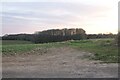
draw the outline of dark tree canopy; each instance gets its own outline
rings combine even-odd
[[[84,30],[80,28],[75,28],[77,29],[71,28],[73,29],[68,29],[64,28],[66,29],[55,29],[47,30],[39,32],[35,32],[34,34],[20,34],[8,35],[2,36],[2,40],[21,40],[30,41],[36,43],[44,43],[53,42],[57,42],[69,40],[76,40],[89,39],[104,38],[113,38],[116,36],[112,34],[86,34],[85,30]]]

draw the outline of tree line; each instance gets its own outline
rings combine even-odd
[[[50,30],[39,32],[37,32],[33,34],[17,34],[11,35],[13,34],[9,35],[6,35],[2,36],[2,40],[21,40],[30,41],[34,43],[44,43],[53,42],[57,42],[69,40],[76,40],[91,39],[106,38],[113,38],[117,35],[113,34],[87,34],[86,35],[85,30],[81,29],[64,29],[60,30],[56,29],[58,30],[53,29],[55,30]]]
[[[4,36],[3,35],[2,40],[21,40],[30,41],[34,43],[42,43],[55,42],[59,42],[69,40],[79,40],[86,39],[86,35],[83,36],[82,34],[78,35],[68,35],[64,36],[58,35],[54,36],[50,35],[46,35],[36,34],[17,34],[15,35],[10,35]]]

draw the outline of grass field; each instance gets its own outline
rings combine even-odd
[[[31,44],[33,43],[29,41],[25,41],[15,40],[3,40],[2,43],[4,45],[12,45],[25,44]]]
[[[3,55],[15,55],[15,54],[22,54],[22,53],[29,52],[37,48],[46,49],[46,48],[51,48],[51,47],[59,47],[59,46],[62,46],[61,44],[58,43],[44,43],[44,44],[35,44],[28,41],[16,41],[16,40],[15,41],[10,41],[8,40],[8,42],[7,41],[3,41],[3,44],[2,44],[2,53]],[[25,43],[25,42],[27,42]],[[7,44],[8,43],[8,44]]]
[[[107,62],[117,62],[118,60],[118,50],[117,46],[114,45],[114,43],[113,39],[92,39],[94,40],[90,39],[92,40],[84,40],[68,41],[62,42],[50,43],[38,44],[34,44],[30,42],[22,41],[3,41],[2,50],[3,55],[14,55],[19,53],[20,54],[33,50],[37,48],[47,48],[56,47],[69,46],[75,48],[79,50],[83,50],[84,51],[93,53],[96,56],[94,57],[88,57],[91,59],[97,60],[101,60]]]
[[[65,44],[67,44],[75,48],[85,51],[93,53],[95,57],[90,57],[90,59],[99,60],[101,60],[107,62],[118,62],[118,48],[115,44],[114,46],[114,40],[112,39],[97,39],[95,40],[90,40],[76,41],[70,41]]]

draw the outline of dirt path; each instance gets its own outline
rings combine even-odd
[[[6,78],[62,78],[60,77],[65,78],[109,78],[118,77],[118,65],[116,64],[111,63],[111,64],[100,63],[99,61],[91,61],[86,59],[82,59],[84,55],[89,55],[89,53],[84,52],[73,49],[66,47],[62,47],[64,48],[51,48],[48,50],[47,50],[46,54],[42,55],[31,55],[15,56],[3,57],[3,77]]]

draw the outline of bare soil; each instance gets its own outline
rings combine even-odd
[[[30,52],[33,54],[11,56],[3,56],[2,61],[2,67],[3,73],[2,71],[3,78],[117,78],[118,76],[118,64],[116,63],[101,63],[101,61],[95,61],[83,58],[86,56],[91,56],[91,53],[81,51],[68,47],[62,47],[60,48],[50,48],[43,51],[45,52],[41,52],[41,49],[37,49],[35,53],[35,51]]]

